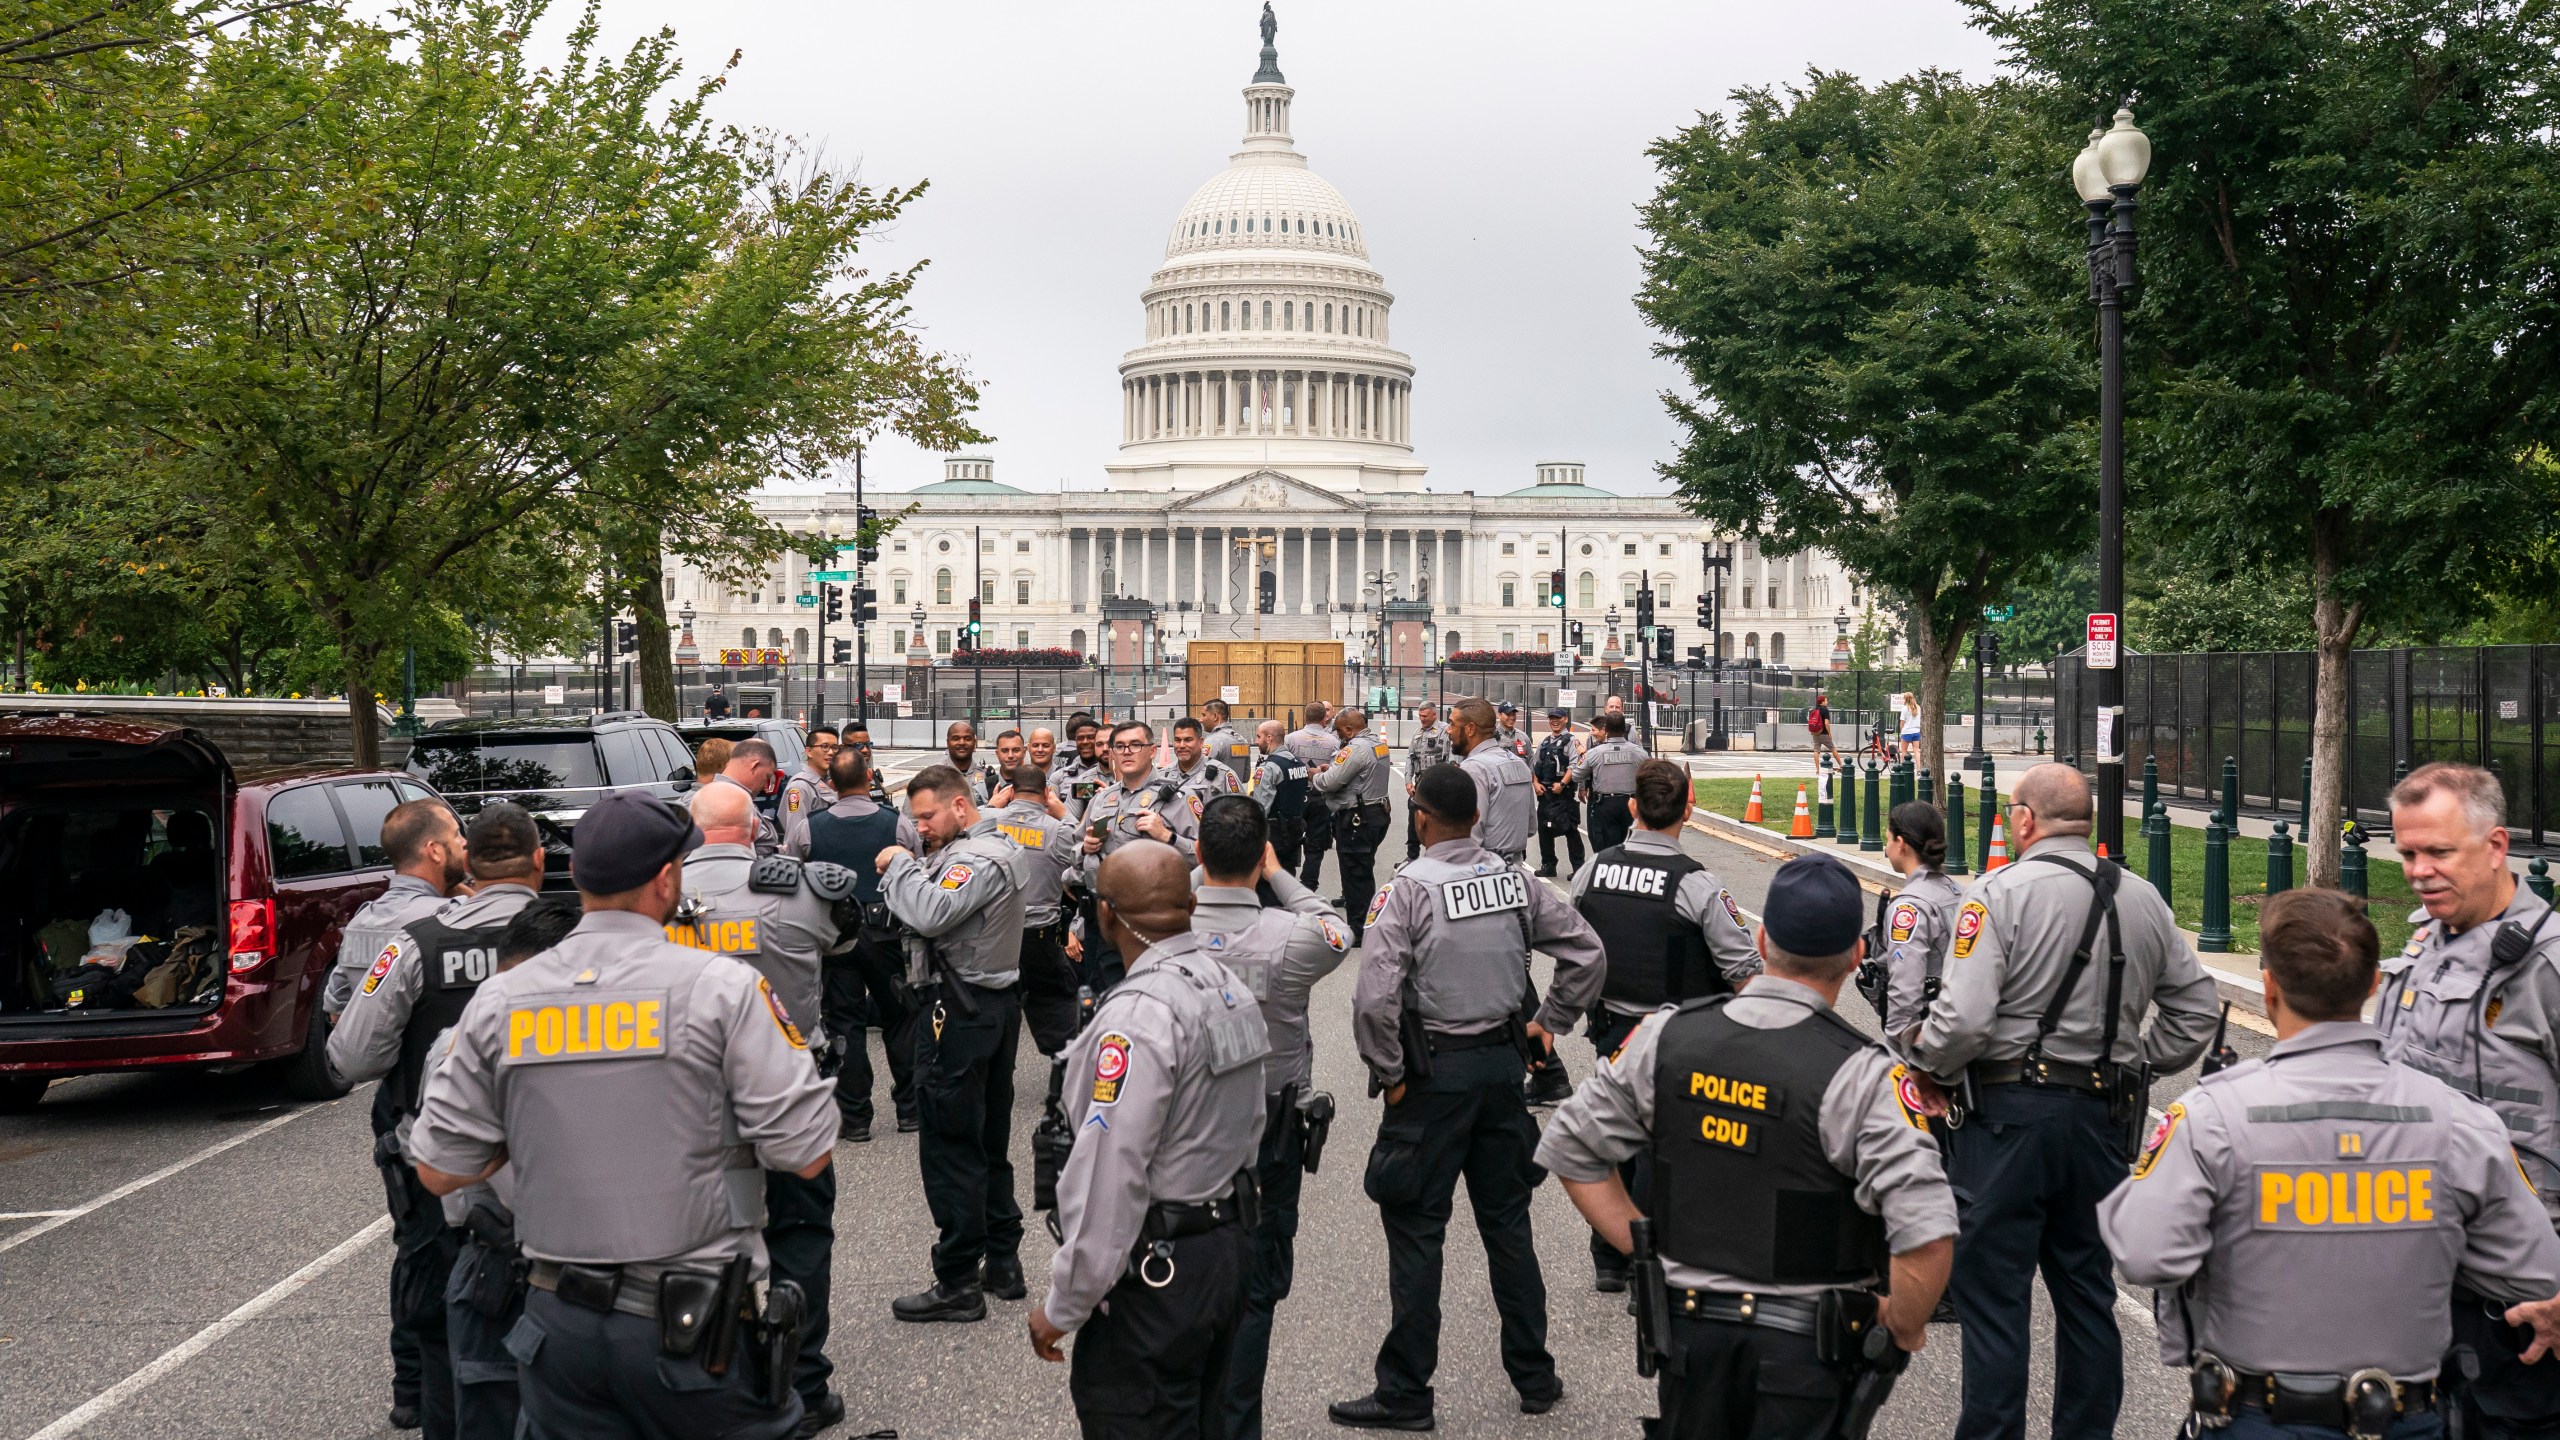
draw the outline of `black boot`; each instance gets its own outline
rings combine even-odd
[[[949,1322],[964,1323],[984,1320],[987,1314],[984,1292],[977,1288],[947,1288],[938,1282],[935,1286],[916,1294],[897,1298],[892,1301],[893,1316],[899,1321],[913,1323]]]

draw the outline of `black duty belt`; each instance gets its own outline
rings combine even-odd
[[[1670,1295],[1675,1314],[1685,1318],[1763,1327],[1809,1337],[1816,1333],[1819,1309],[1816,1297],[1763,1295],[1750,1292],[1730,1293],[1680,1289]]]
[[[1212,1200],[1197,1202],[1156,1202],[1148,1207],[1141,1236],[1142,1241],[1179,1239],[1206,1233],[1241,1221],[1241,1214],[1235,1196],[1231,1193]]]
[[[1023,933],[1028,938],[1056,941],[1063,944],[1069,929],[1069,924],[1066,918],[1062,915],[1057,919],[1044,925],[1026,926]]]
[[[1435,1054],[1470,1050],[1513,1043],[1506,1027],[1497,1025],[1494,1029],[1476,1033],[1458,1034],[1425,1030],[1430,1050]]]
[[[1593,798],[1601,800],[1625,800],[1633,798],[1633,792],[1595,792]]]
[[[650,1319],[657,1318],[656,1290],[658,1277],[664,1266],[564,1264],[545,1260],[533,1260],[527,1281],[533,1288],[554,1293],[564,1302],[601,1313],[619,1312]]]
[[[1978,1062],[1968,1067],[1968,1072],[1977,1087],[2031,1083],[2045,1087],[2066,1089],[2095,1096],[2105,1095],[2091,1066],[2047,1061],[2040,1064],[2038,1077],[2031,1082],[2027,1077],[2025,1064],[2018,1061]]]
[[[2234,1370],[2237,1381],[2232,1403],[2271,1413],[2280,1423],[2346,1429],[2350,1421],[2347,1378],[2330,1375],[2287,1375],[2281,1378],[2273,1374]],[[2435,1380],[2393,1381],[2401,1416],[2429,1411],[2436,1405],[2437,1388]]]

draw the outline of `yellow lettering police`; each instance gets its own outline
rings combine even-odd
[[[2258,1226],[2332,1227],[2423,1225],[2435,1222],[2432,1167],[2416,1166],[2404,1168],[2364,1168],[2326,1171],[2262,1169],[2258,1175]]]
[[[754,918],[683,924],[668,924],[664,931],[671,942],[693,948],[720,953],[754,952],[758,949],[757,922]]]
[[[1690,1087],[1690,1098],[1719,1104],[1764,1111],[1768,1108],[1767,1085],[1740,1081],[1725,1077],[1693,1072]]]
[[[540,1058],[631,1053],[655,1053],[663,1050],[661,1027],[663,1001],[655,999],[633,1001],[619,1000],[563,1005],[548,1005],[511,1009],[508,1019],[508,1058],[519,1059],[530,1053]]]

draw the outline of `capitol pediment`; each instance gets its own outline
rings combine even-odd
[[[1265,468],[1212,488],[1188,496],[1169,508],[1174,512],[1189,515],[1228,513],[1267,514],[1313,511],[1351,514],[1357,507],[1339,495],[1308,484],[1276,470]]]

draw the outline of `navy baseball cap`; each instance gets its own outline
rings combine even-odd
[[[1547,711],[1548,718],[1570,718],[1571,713],[1569,709],[1562,707],[1554,707]]]
[[[1864,908],[1858,881],[1839,860],[1816,852],[1782,863],[1770,880],[1763,909],[1763,924],[1771,944],[1796,956],[1815,958],[1837,955],[1850,949],[1860,936]]]
[[[1508,714],[1516,713],[1517,707],[1513,702],[1500,702],[1496,707],[1498,713]]]
[[[704,836],[687,813],[642,791],[612,793],[584,812],[574,830],[571,874],[578,889],[589,894],[611,895],[633,890],[650,881],[666,864],[679,859],[704,843]]]

